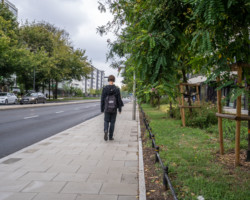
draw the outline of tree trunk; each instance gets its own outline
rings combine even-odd
[[[150,99],[150,103],[153,107],[154,105],[154,97],[151,96]]]
[[[160,109],[160,102],[161,96],[157,96],[157,99],[158,109]]]
[[[55,95],[54,86],[54,80],[52,79],[51,83],[52,81],[52,87],[53,99],[55,99]]]
[[[49,78],[49,99],[51,99],[51,95],[50,97],[51,91],[51,80]]]
[[[44,94],[45,88],[45,82],[43,80],[42,91],[43,95]]]
[[[191,99],[191,97],[189,87],[190,86],[186,85],[186,89],[188,98],[188,105],[191,106],[192,106]],[[187,83],[186,73],[185,69],[182,69],[183,81],[185,83]],[[192,113],[192,108],[189,108],[190,113]]]
[[[58,95],[58,81],[56,81],[55,88],[55,99],[57,99]]]
[[[173,112],[172,101],[170,101],[170,117],[173,118],[174,117]]]

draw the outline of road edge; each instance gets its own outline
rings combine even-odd
[[[65,105],[76,104],[87,103],[91,103],[100,102],[100,100],[87,100],[85,101],[74,102],[70,102],[54,103],[39,104],[35,104],[21,105],[10,106],[4,107],[0,107],[0,111],[2,110],[6,110],[21,109],[32,108],[43,107],[56,106]]]

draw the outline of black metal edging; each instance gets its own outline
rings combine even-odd
[[[145,116],[145,112],[143,111],[142,107],[140,107],[142,115],[143,115],[143,119],[145,126],[149,133],[149,137],[152,141],[152,148],[156,149],[155,150],[155,163],[159,162],[163,170],[163,184],[166,190],[168,189],[168,185],[172,193],[174,200],[178,200],[178,199],[176,195],[175,191],[171,183],[170,179],[168,175],[169,171],[168,170],[168,166],[164,166],[164,165],[161,158],[159,153],[160,149],[159,146],[156,145],[155,138],[154,134],[152,134],[152,130]]]

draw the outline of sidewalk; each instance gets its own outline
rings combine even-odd
[[[236,114],[236,109],[235,108],[227,107],[223,107],[223,110],[228,113],[235,114]],[[241,109],[241,114],[248,115],[248,110]]]
[[[132,120],[132,104],[130,103],[125,105],[122,114],[117,116],[117,120],[115,130],[114,141],[104,141],[103,124],[103,114],[56,135],[17,152],[0,160],[0,200],[136,200],[138,195],[138,131],[137,122]]]

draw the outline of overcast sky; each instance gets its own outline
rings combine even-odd
[[[111,39],[115,38],[111,35],[103,36],[102,37],[96,33],[96,28],[107,23],[112,17],[110,13],[101,13],[98,9],[98,0],[8,0],[12,3],[18,8],[18,21],[24,23],[27,19],[29,22],[36,21],[45,21],[51,23],[57,27],[65,29],[69,34],[74,47],[77,48],[85,49],[89,60],[91,60],[94,67],[105,71],[105,75],[107,76],[111,74],[115,75],[117,78],[117,70],[112,69],[109,67],[109,63],[106,63],[106,54],[108,50],[107,45],[107,39]],[[122,78],[118,77],[115,85],[121,86],[121,82]]]

